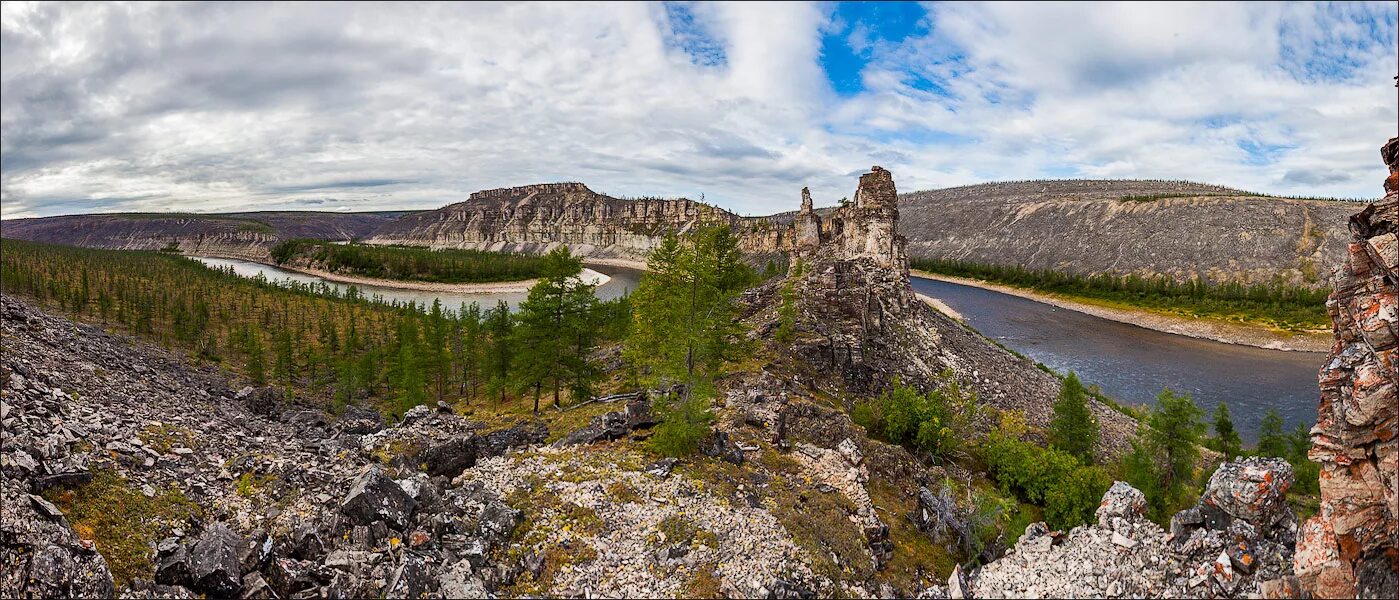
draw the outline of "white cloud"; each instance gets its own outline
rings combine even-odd
[[[867,91],[844,99],[833,94],[820,63],[822,35],[835,30],[829,5],[787,3],[694,4],[673,7],[639,4],[344,4],[5,4],[0,10],[3,68],[0,77],[0,196],[6,217],[106,210],[220,210],[331,206],[353,209],[436,207],[481,188],[577,179],[609,194],[704,196],[743,214],[792,209],[804,184],[827,203],[852,192],[851,174],[878,162],[894,171],[902,190],[1042,175],[1180,177],[1277,192],[1373,196],[1378,188],[1376,147],[1395,130],[1394,45],[1374,42],[1395,35],[1394,5],[939,5],[931,7],[932,32],[925,37],[863,48],[875,57],[862,75]],[[1268,150],[1262,162],[1243,148]]]

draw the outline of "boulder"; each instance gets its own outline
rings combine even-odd
[[[194,589],[212,597],[219,597],[223,598],[236,596],[241,589],[241,570],[239,558],[240,550],[243,546],[243,540],[222,522],[217,522],[205,529],[189,551],[189,569]]]
[[[529,421],[516,424],[508,428],[495,431],[480,436],[476,450],[478,459],[503,455],[512,448],[525,447],[544,443],[548,436],[548,428],[544,423],[536,421]]]
[[[632,430],[651,427],[657,423],[652,411],[651,402],[646,397],[642,397],[627,402],[624,411],[624,417],[627,428]]]
[[[478,438],[472,434],[437,443],[421,450],[416,458],[417,462],[424,467],[430,476],[443,476],[454,478],[466,469],[475,465],[477,457]]]
[[[416,504],[412,497],[395,482],[384,474],[377,465],[368,465],[355,480],[340,506],[340,511],[358,525],[369,525],[377,521],[381,521],[401,531],[406,529]]]
[[[1199,507],[1207,512],[1209,508],[1217,509],[1232,518],[1246,521],[1260,531],[1266,531],[1289,513],[1286,502],[1286,494],[1295,481],[1290,463],[1280,458],[1244,458],[1222,464],[1214,473],[1201,497]]]
[[[1104,495],[1095,514],[1100,525],[1111,527],[1112,519],[1116,517],[1131,520],[1141,518],[1145,513],[1147,504],[1143,493],[1125,482],[1116,481]]]

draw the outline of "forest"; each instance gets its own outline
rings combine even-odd
[[[434,249],[400,246],[386,246],[355,244],[342,244],[310,239],[291,239],[280,242],[270,249],[271,258],[279,265],[289,264],[314,267],[333,273],[375,278],[443,283],[481,283],[532,279],[540,276],[545,263],[541,256],[463,249]]]
[[[599,302],[589,287],[573,276],[582,266],[564,250],[538,259],[538,276],[546,279],[514,313],[503,302],[494,307],[403,304],[365,297],[352,286],[342,293],[325,284],[274,283],[264,278],[246,278],[180,256],[157,252],[97,250],[6,239],[0,242],[0,281],[6,292],[26,295],[83,320],[124,329],[246,375],[253,383],[274,385],[302,401],[321,402],[332,408],[367,401],[395,415],[426,401],[447,398],[469,402],[516,393],[554,391],[586,395],[598,375],[585,358],[601,343],[624,336],[631,317],[628,298]],[[535,343],[546,336],[553,344]]]
[[[1330,323],[1325,304],[1329,291],[1286,284],[1280,281],[1248,285],[1237,282],[1213,282],[1199,278],[1183,282],[1165,276],[1151,277],[1107,274],[1081,275],[1046,269],[1033,270],[1018,266],[991,265],[944,259],[914,258],[909,261],[912,268],[938,274],[973,278],[1050,293],[1115,302],[1191,316],[1257,322],[1288,330],[1326,329]]]

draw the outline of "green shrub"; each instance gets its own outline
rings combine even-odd
[[[664,399],[658,402],[657,413],[661,421],[650,440],[652,449],[663,456],[674,457],[682,457],[692,454],[698,449],[699,445],[710,433],[710,424],[714,417],[709,408],[709,400],[707,395],[697,393],[687,398]]]
[[[1061,450],[1043,448],[1001,432],[996,432],[989,437],[983,449],[983,455],[993,476],[1003,489],[1024,501],[1045,507],[1045,521],[1056,529],[1066,529],[1091,521],[1103,494],[1111,484],[1111,478],[1101,468],[1084,465],[1072,455]]]
[[[871,435],[929,453],[935,460],[944,458],[960,449],[962,437],[966,435],[979,409],[975,393],[962,387],[949,369],[937,376],[936,387],[925,394],[895,378],[892,386],[876,399],[859,403],[854,407],[852,419],[865,426]]]

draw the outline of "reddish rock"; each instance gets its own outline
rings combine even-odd
[[[1399,138],[1389,139],[1381,153],[1391,173],[1385,183],[1386,197],[1351,217],[1349,256],[1333,276],[1333,291],[1327,302],[1336,341],[1318,377],[1321,392],[1310,458],[1321,464],[1321,505],[1319,513],[1302,527],[1293,566],[1304,590],[1316,597],[1399,597],[1399,439],[1394,435],[1399,426],[1399,293],[1399,236]]]

